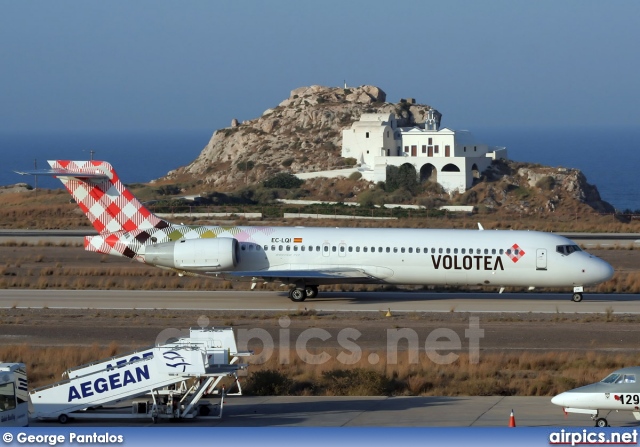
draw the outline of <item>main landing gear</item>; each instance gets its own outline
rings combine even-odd
[[[583,287],[579,286],[581,287],[574,287],[572,298],[573,303],[574,302],[578,302],[582,301],[583,297]]]
[[[312,285],[307,285],[303,287],[297,287],[290,289],[289,294],[289,298],[294,302],[301,302],[308,298],[315,298],[318,294],[318,286]]]

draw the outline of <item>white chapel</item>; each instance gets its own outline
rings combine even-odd
[[[416,170],[416,175],[421,182],[429,181],[438,183],[448,192],[458,191],[463,192],[472,186],[475,178],[490,165],[492,160],[507,158],[507,148],[489,146],[476,141],[470,132],[440,128],[440,114],[430,108],[424,123],[409,127],[398,127],[394,113],[382,114],[371,113],[363,115],[347,129],[342,131],[342,156],[355,158],[359,165],[357,169],[362,175],[364,179],[376,182],[386,180],[387,166],[411,165]]]

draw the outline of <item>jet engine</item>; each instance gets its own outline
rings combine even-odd
[[[185,239],[167,243],[149,245],[145,246],[145,262],[154,265],[188,270],[211,271],[224,271],[233,269],[239,262],[238,240],[231,238],[220,237],[220,238]]]

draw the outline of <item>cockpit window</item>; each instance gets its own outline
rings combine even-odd
[[[565,255],[569,255],[573,253],[574,252],[581,251],[580,247],[577,245],[559,245],[556,247],[556,251],[561,254]]]
[[[602,379],[601,383],[616,383],[618,379],[620,379],[622,375],[620,374],[613,373]]]
[[[636,374],[622,374],[612,373],[601,381],[603,383],[613,383],[617,384],[626,383],[636,383]]]

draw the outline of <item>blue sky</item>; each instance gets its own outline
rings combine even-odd
[[[639,127],[638,89],[640,26],[640,1],[498,1],[412,1],[397,3],[378,1],[180,1],[148,0],[126,1],[0,1],[0,131],[214,129],[228,126],[232,118],[252,119],[289,96],[290,89],[315,84],[334,86],[372,84],[382,88],[391,102],[408,96],[433,106],[444,114],[443,125],[456,129],[580,126],[617,127]]]

